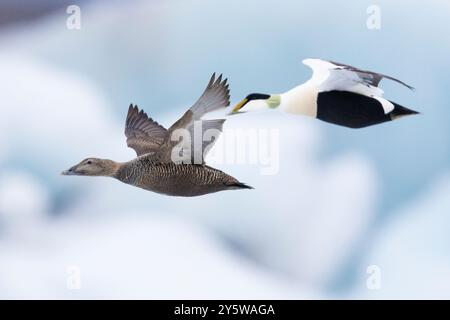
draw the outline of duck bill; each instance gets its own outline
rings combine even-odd
[[[244,98],[246,99],[244,99],[237,104],[235,106],[232,110],[230,114],[232,114],[239,113],[240,109],[241,109],[248,103],[248,99]]]
[[[75,169],[76,166],[72,167],[70,169],[62,171],[61,174],[62,175],[67,175],[65,176],[74,175],[78,175],[78,174]]]

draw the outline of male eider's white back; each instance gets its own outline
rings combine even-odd
[[[330,74],[329,69],[336,67],[331,63],[318,59],[304,59],[303,63],[312,69],[313,73],[310,79],[306,82],[286,92],[281,95],[281,110],[293,114],[299,114],[313,117],[317,117],[317,100],[321,84],[324,83]]]
[[[336,90],[339,91],[346,91],[361,94],[378,100],[381,104],[386,115],[387,114],[394,110],[394,105],[389,101],[382,97],[384,92],[381,88],[367,84],[361,83],[361,79],[358,73],[327,61],[319,59],[306,59],[302,62],[313,70],[313,74],[311,78],[307,83],[310,82],[314,83],[317,87],[318,93],[323,92]]]

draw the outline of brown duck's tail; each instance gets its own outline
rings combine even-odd
[[[235,182],[227,184],[228,188],[232,190],[235,189],[254,189],[254,188],[246,184],[239,182]]]

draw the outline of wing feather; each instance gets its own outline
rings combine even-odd
[[[148,117],[145,112],[137,107],[130,104],[126,120],[125,129],[125,134],[127,138],[127,145],[135,150],[138,156],[158,150],[165,140],[167,134],[167,130],[152,119]]]
[[[216,129],[217,134],[221,134],[224,119],[208,120],[201,120],[202,116],[215,110],[229,106],[230,102],[230,93],[229,86],[226,79],[222,80],[222,75],[216,78],[215,72],[211,77],[204,91],[197,101],[186,111],[184,115],[169,128],[166,138],[159,152],[159,156],[161,160],[167,162],[172,161],[172,148],[179,143],[185,148],[191,148],[189,152],[185,152],[186,158],[182,158],[184,162],[200,164],[198,163],[204,163],[204,158],[218,137],[218,135],[214,137],[213,141],[209,142],[195,143],[194,138],[202,138],[207,129]],[[179,129],[184,129],[189,132],[191,139],[190,143],[185,143],[171,140],[172,134]],[[199,122],[201,122],[201,136],[194,135],[194,129]],[[199,152],[192,147],[198,145],[204,147]]]
[[[227,83],[227,79],[222,80],[222,74],[215,80],[215,72],[211,77],[206,88],[203,93],[200,97],[193,105],[189,110],[192,111],[194,120],[198,120],[205,114],[212,111],[229,106],[230,102],[230,93],[229,86]]]
[[[332,78],[334,82],[336,77],[341,79],[340,86],[346,85],[345,81],[347,81],[348,85],[353,85],[358,83],[366,86],[375,88],[379,86],[380,81],[384,78],[394,81],[412,90],[414,89],[413,87],[396,78],[383,74],[361,69],[345,64],[332,61],[317,59],[306,59],[302,62],[313,70],[313,80],[321,83],[329,90],[339,90],[342,88],[332,88],[332,85],[326,83]],[[333,85],[337,85],[336,81]]]
[[[357,73],[363,81],[369,84],[377,87],[382,79],[385,78],[398,83],[406,87],[411,90],[415,90],[413,89],[415,88],[398,79],[384,74],[370,71],[366,70],[359,69],[355,67],[348,65],[332,61],[328,61],[331,63],[337,66],[343,67],[343,69],[351,71]]]

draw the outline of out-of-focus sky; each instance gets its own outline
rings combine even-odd
[[[450,7],[440,1],[298,1],[84,1],[77,3],[81,10],[81,29],[69,30],[66,26],[68,2],[2,1],[0,20],[0,82],[3,87],[0,126],[0,297],[114,297],[127,296],[156,298],[271,297],[302,298],[315,297],[450,297],[450,283],[438,281],[450,271],[450,256],[446,249],[450,207],[445,192],[448,188],[450,116],[448,98],[450,42],[448,38]],[[306,81],[311,73],[300,61],[309,57],[329,59],[394,76],[417,88],[414,92],[387,81],[382,82],[386,98],[419,111],[421,115],[359,130],[352,130],[301,117],[271,113],[233,117],[226,121],[226,128],[270,128],[280,130],[279,174],[264,177],[254,165],[216,165],[255,187],[255,191],[220,193],[193,199],[168,198],[104,179],[71,179],[57,174],[87,156],[109,157],[122,162],[135,156],[126,147],[122,129],[128,104],[136,103],[161,124],[170,125],[198,96],[212,72],[221,72],[229,78],[233,103],[251,92],[279,93]],[[78,290],[66,289],[66,266],[79,265],[85,286]],[[367,287],[367,266],[374,265],[381,272],[382,286],[377,291]],[[368,8],[375,3],[381,14],[380,30],[367,28]],[[34,272],[25,276],[26,265],[35,266]],[[174,275],[179,281],[163,289]],[[208,282],[221,278],[216,287]]]

